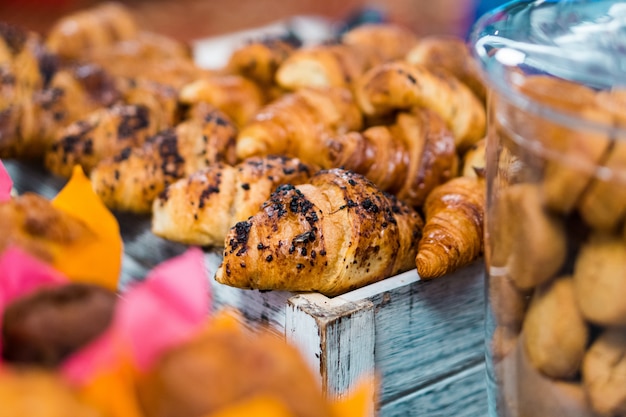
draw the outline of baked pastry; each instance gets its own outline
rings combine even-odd
[[[524,320],[523,328],[524,338],[524,347],[529,360],[534,367],[546,376],[557,379],[571,379],[578,374],[587,347],[589,336],[589,329],[578,307],[574,291],[573,279],[569,276],[563,276],[537,289],[534,293]]]
[[[334,296],[383,279],[413,268],[418,241],[421,236],[423,222],[419,215],[408,206],[377,189],[374,184],[361,175],[340,169],[319,171],[308,183],[296,186],[288,184],[279,187],[264,204],[262,210],[248,220],[237,223],[226,237],[223,261],[214,278],[221,283],[242,288],[251,288],[263,290],[316,291],[329,296]]]
[[[278,156],[266,157],[252,157],[234,166],[223,163],[217,163],[176,182],[165,189],[155,201],[153,206],[152,229],[153,233],[166,239],[201,246],[223,246],[225,238],[230,228],[240,221],[243,221],[256,214],[278,185],[287,183],[298,184],[306,182],[317,169],[297,159]]]
[[[382,190],[393,194],[405,202],[415,207],[421,206],[433,188],[455,176],[458,169],[458,158],[452,134],[440,117],[434,112],[424,109],[414,109],[412,113],[402,112],[397,115],[394,125],[383,125],[371,127],[361,132],[352,132],[332,137],[325,143],[330,154],[331,166],[345,168],[364,175],[378,186]]]
[[[408,63],[422,65],[431,70],[444,69],[453,75],[470,88],[483,104],[486,100],[486,88],[482,80],[468,46],[463,39],[454,36],[436,35],[431,35],[420,39],[406,54],[405,58]]]
[[[311,371],[296,349],[269,331],[251,332],[229,326],[211,324],[206,330],[184,344],[165,353],[154,367],[138,381],[137,392],[146,417],[193,417],[213,414],[237,403],[255,398],[260,395],[268,395],[283,403],[293,417],[333,416],[330,403],[325,398]]]
[[[215,108],[201,118],[193,119],[178,124],[175,128],[162,131],[146,140],[141,146],[135,147],[127,146],[114,156],[101,160],[91,173],[90,177],[95,191],[109,208],[140,213],[150,213],[155,198],[170,184],[197,171],[205,168],[216,162],[235,163],[235,148],[236,128],[229,118]]]
[[[263,107],[245,127],[238,134],[236,149],[238,159],[242,160],[252,156],[279,154],[297,157],[308,163],[314,164],[324,168],[332,168],[327,153],[323,152],[327,138],[334,135],[362,129],[362,115],[348,90],[341,88],[325,88],[311,89],[301,89],[294,93],[287,94]]]
[[[87,119],[82,119],[71,124],[60,131],[45,156],[45,167],[58,176],[69,177],[74,166],[78,164],[88,173],[104,158],[114,156],[126,148],[140,145],[150,136],[160,130],[156,120],[152,117],[150,109],[143,105],[115,105],[108,108],[101,108],[88,115]]]
[[[72,283],[64,285],[41,289],[14,301],[4,308],[2,320],[2,358],[11,363],[23,365],[34,365],[53,368],[61,364],[64,359],[93,340],[105,330],[111,322],[117,297],[114,292],[99,286],[80,283]]]
[[[17,245],[41,260],[52,263],[61,246],[67,246],[78,243],[82,239],[89,239],[91,234],[86,225],[64,212],[53,208],[50,201],[39,195],[32,193],[25,193],[0,204],[0,228],[3,232],[0,236],[0,252],[12,245]]]
[[[458,151],[462,153],[474,143],[485,136],[486,118],[484,107],[471,90],[449,73],[442,70],[433,71],[421,65],[414,65],[404,61],[397,61],[381,64],[371,69],[360,77],[355,88],[355,95],[361,108],[366,115],[374,116],[417,107],[426,107],[438,113],[454,133],[455,141]]]
[[[117,2],[106,2],[96,6],[67,15],[56,22],[50,30],[46,39],[46,46],[61,57],[68,60],[80,58],[86,51],[109,46],[119,41],[134,38],[139,29],[129,9]]]
[[[400,25],[391,23],[369,23],[362,24],[350,30],[342,35],[341,43],[355,47],[355,46],[372,51],[378,58],[380,62],[385,62],[403,59],[406,55],[418,42],[418,37],[414,32]]]
[[[239,75],[215,75],[202,78],[198,80],[185,85],[181,89],[179,95],[179,101],[183,104],[191,106],[206,103],[212,105],[227,114],[235,123],[239,127],[243,126],[249,122],[253,116],[262,106],[264,102],[264,95],[259,86],[253,82]]]
[[[279,86],[287,90],[292,91],[307,87],[311,88],[323,88],[334,87],[351,88],[354,81],[367,70],[378,63],[378,56],[368,48],[337,43],[308,46],[300,48],[295,51],[281,64],[276,73],[276,80]]]
[[[483,253],[483,236],[486,198],[485,181],[481,178],[457,177],[435,188],[427,197],[423,209],[425,217],[423,236],[419,243],[415,261],[418,273],[422,279],[428,279],[440,277],[470,263],[478,258]]]
[[[51,373],[32,369],[24,370],[8,369],[4,367],[0,372],[0,404],[2,404],[2,412],[4,416],[17,417],[64,417],[68,416],[79,417],[105,417],[102,413],[82,402],[72,388],[68,386],[63,379]]]
[[[37,258],[50,264],[72,281],[98,284],[116,291],[120,273],[122,260],[123,246],[116,218],[110,213],[93,191],[91,184],[80,168],[76,166],[70,180],[51,201],[33,193],[25,193],[0,203],[0,253],[10,246],[16,246]]]
[[[264,87],[269,87],[275,84],[275,80],[276,72],[280,66],[301,44],[294,39],[277,37],[271,37],[263,39],[250,41],[235,49],[231,55],[226,66],[226,71],[238,74],[250,79]]]

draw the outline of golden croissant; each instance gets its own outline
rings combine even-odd
[[[346,45],[355,46],[372,51],[378,58],[380,62],[392,61],[404,58],[409,51],[418,43],[418,38],[415,33],[401,25],[390,23],[370,23],[360,25],[350,30],[342,35],[341,42]]]
[[[203,169],[216,162],[224,161],[231,164],[235,162],[234,150],[236,131],[234,124],[220,111],[214,109],[201,118],[188,120],[179,124],[175,128],[167,129],[147,139],[143,145],[138,147],[126,147],[117,154],[103,160],[95,167],[90,176],[94,190],[109,208],[140,213],[149,213],[155,198],[170,184],[199,170]]]
[[[368,115],[378,115],[391,113],[396,110],[409,109],[415,107],[426,107],[438,113],[454,133],[457,149],[462,153],[474,143],[484,137],[486,124],[485,108],[471,90],[453,76],[442,70],[434,71],[420,65],[414,65],[401,61],[396,61],[379,65],[366,72],[359,80],[355,89],[355,94],[362,110]]]
[[[423,221],[417,212],[393,197],[382,192],[362,175],[339,169],[319,171],[308,183],[296,186],[289,184],[280,186],[263,205],[262,210],[248,220],[237,223],[226,236],[223,262],[217,271],[215,278],[220,283],[238,287],[265,290],[316,291],[329,296],[334,296],[383,279],[413,268],[417,242],[421,236]]]
[[[359,131],[362,125],[362,115],[348,90],[341,88],[326,88],[314,89],[300,89],[294,93],[287,94],[263,107],[255,116],[252,121],[243,128],[238,135],[236,148],[238,159],[242,160],[252,156],[279,154],[293,156],[324,168],[330,168],[331,164],[324,150],[326,139],[333,135],[350,131]]]
[[[206,168],[176,182],[165,189],[155,201],[153,206],[152,229],[153,233],[169,240],[201,246],[224,246],[224,241],[229,229],[239,221],[243,221],[256,214],[278,185],[287,183],[298,184],[305,182],[318,170],[314,167],[304,163],[298,159],[279,156],[251,157],[234,166],[222,163],[213,164]]]
[[[417,255],[415,261],[418,273],[422,279],[429,279],[442,276],[470,263],[476,259],[483,252],[483,240],[485,197],[485,186],[483,178],[469,177],[457,177],[434,189],[427,198],[424,206],[425,222],[422,238],[419,243]]]
[[[457,174],[458,157],[452,134],[440,117],[430,110],[417,109],[410,113],[402,112],[398,114],[394,124],[387,126],[383,125],[371,127],[362,132],[353,132],[328,139],[327,145],[332,165],[349,169],[364,175],[384,191],[390,192],[407,203],[415,207],[421,206],[429,192],[436,186],[445,182]]]

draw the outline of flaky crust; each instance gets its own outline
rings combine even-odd
[[[324,150],[326,139],[331,135],[360,129],[362,125],[362,115],[349,91],[342,88],[322,88],[320,89],[302,89],[295,93],[290,93],[263,107],[249,124],[242,129],[238,135],[236,149],[237,157],[241,160],[254,156],[281,154],[300,158],[304,161],[325,168],[332,167]]]
[[[314,88],[329,87],[337,87],[350,88],[354,80],[367,70],[380,61],[373,51],[366,48],[344,44],[324,44],[305,47],[296,50],[281,64],[276,73],[276,82],[283,88],[290,91],[295,91],[301,88],[310,87]]]
[[[263,210],[247,221],[236,223],[227,236],[223,262],[216,274],[216,281],[233,286],[266,290],[317,291],[329,296],[334,296],[413,268],[416,245],[421,236],[422,220],[415,211],[379,190],[363,176],[340,169],[319,171],[308,183],[299,186],[287,185],[279,187],[264,205]]]
[[[157,128],[148,108],[142,105],[118,105],[108,108],[100,108],[81,120],[75,122],[60,131],[45,156],[45,167],[56,175],[67,177],[71,175],[74,165],[81,165],[88,174],[96,165],[101,160],[115,155],[127,147],[138,146],[145,142],[147,138],[157,132]]]
[[[371,127],[362,132],[354,132],[330,138],[327,142],[327,147],[333,166],[342,167],[364,175],[376,184],[380,189],[391,193],[412,206],[417,207],[423,204],[429,192],[436,186],[445,182],[457,174],[458,159],[452,134],[437,114],[425,109],[417,109],[410,113],[399,113],[393,125],[382,125]]]
[[[342,43],[353,46],[357,46],[371,50],[376,54],[381,62],[396,60],[404,58],[409,51],[417,44],[418,38],[416,34],[410,30],[400,25],[389,23],[372,23],[360,25],[344,34],[341,38]]]
[[[258,212],[263,204],[278,185],[287,183],[298,184],[305,182],[317,171],[315,167],[302,163],[299,159],[275,156],[252,157],[235,166],[218,163],[211,166],[171,185],[155,201],[153,207],[152,230],[155,234],[167,239],[184,243],[205,246],[223,246],[225,238],[230,228],[240,221],[244,221]]]
[[[177,125],[175,129],[167,129],[151,137],[140,147],[126,147],[115,156],[102,160],[91,173],[90,177],[95,191],[109,208],[140,213],[150,213],[155,198],[170,184],[210,165],[217,162],[235,163],[235,147],[236,127],[221,111],[214,109],[200,119],[192,119]]]
[[[439,186],[432,191],[426,200],[424,207],[426,221],[415,261],[418,273],[423,280],[442,276],[470,263],[476,259],[483,252],[483,239],[485,202],[485,181],[479,178],[457,177]]]
[[[454,133],[456,146],[459,151],[463,152],[474,143],[484,137],[486,124],[486,116],[484,107],[468,87],[463,84],[449,73],[442,70],[434,71],[420,65],[413,65],[403,61],[397,61],[379,65],[366,72],[358,81],[355,93],[358,103],[365,114],[373,116],[390,113],[396,110],[409,109],[416,107],[426,107],[438,113]]]
[[[484,103],[486,99],[486,89],[467,44],[460,38],[452,36],[438,35],[433,35],[421,39],[406,53],[406,59],[409,63],[423,65],[427,68],[434,70],[438,68],[443,68],[452,74],[471,89],[478,98]]]

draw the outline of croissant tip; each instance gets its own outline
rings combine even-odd
[[[416,266],[418,274],[422,280],[427,280],[437,278],[443,276],[447,271],[446,265],[442,265],[439,257],[435,253],[428,249],[421,249],[416,256]]]

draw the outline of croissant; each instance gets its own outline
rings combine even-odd
[[[276,72],[280,66],[300,45],[289,39],[275,37],[249,42],[235,49],[230,57],[226,66],[227,71],[244,76],[263,86],[270,86],[275,84],[275,80]]]
[[[47,87],[42,90],[33,92],[31,96],[15,103],[5,111],[5,118],[0,129],[0,157],[8,158],[37,159],[41,158],[47,148],[51,145],[59,131],[67,125],[84,117],[91,112],[102,106],[108,106],[119,98],[119,94],[113,80],[99,68],[91,65],[82,65],[75,67],[70,67],[57,71],[53,76]]]
[[[152,229],[153,233],[169,240],[201,246],[223,246],[225,237],[231,227],[257,213],[276,187],[284,183],[299,184],[306,182],[316,171],[316,167],[303,163],[299,159],[280,156],[268,156],[266,157],[252,157],[234,166],[221,163],[214,164],[172,184],[156,199],[153,206]]]
[[[179,101],[184,104],[189,105],[196,105],[199,103],[207,103],[216,107],[225,113],[240,127],[246,124],[261,107],[264,102],[264,95],[260,88],[253,82],[239,75],[216,75],[203,78],[186,85],[182,88],[179,94]]]
[[[238,135],[236,149],[238,159],[242,160],[252,156],[260,155],[281,154],[298,157],[304,161],[325,168],[332,167],[327,153],[323,151],[326,138],[341,133],[360,130],[362,125],[362,115],[348,90],[339,87],[323,89],[305,88],[293,93],[287,94],[263,107],[255,116],[251,122],[242,129]]]
[[[345,44],[323,44],[300,48],[292,53],[280,66],[276,73],[276,80],[279,86],[289,91],[293,91],[306,87],[337,87],[350,88],[355,80],[364,72],[379,62],[375,53],[369,49]]]
[[[486,99],[486,89],[473,59],[468,45],[460,38],[451,36],[433,35],[420,39],[406,54],[406,61],[412,64],[422,65],[431,70],[435,71],[440,68],[448,71],[471,89],[474,94],[484,103]]]
[[[280,186],[263,205],[262,210],[248,220],[237,223],[226,236],[223,262],[218,269],[215,278],[220,283],[238,287],[265,290],[316,291],[329,296],[335,296],[413,268],[417,245],[421,235],[423,222],[417,212],[393,197],[378,190],[374,184],[361,175],[340,169],[319,171],[308,183],[296,186],[289,184]]]
[[[149,109],[142,105],[115,105],[108,108],[101,108],[88,115],[87,119],[82,119],[71,124],[61,130],[46,153],[44,162],[47,169],[58,176],[69,177],[75,164],[80,164],[88,174],[100,160],[117,154],[126,148],[140,145],[150,136],[156,133],[159,129]]]
[[[62,18],[54,24],[47,36],[46,45],[49,49],[65,59],[74,59],[79,58],[88,50],[109,46],[121,40],[133,38],[138,33],[138,27],[129,9],[119,3],[113,2],[108,2],[68,15]]]
[[[440,277],[472,262],[483,252],[483,237],[485,198],[485,187],[483,178],[469,177],[457,177],[435,188],[428,196],[423,208],[426,222],[423,231],[423,236],[419,243],[415,262],[418,273],[422,279],[428,279]]]
[[[418,38],[415,33],[401,25],[386,23],[370,23],[360,25],[343,34],[341,38],[341,43],[352,46],[358,46],[362,48],[372,50],[378,57],[381,62],[403,59],[406,55],[418,42]]]
[[[219,111],[213,110],[202,120],[188,120],[171,129],[164,130],[149,138],[139,147],[126,147],[114,156],[104,159],[95,167],[90,176],[94,190],[109,208],[140,213],[149,213],[155,198],[171,183],[219,161],[224,161],[231,164],[235,162],[234,150],[236,130],[232,122]]]
[[[415,107],[427,107],[438,113],[454,133],[457,150],[461,153],[485,135],[486,117],[484,107],[470,89],[446,72],[440,71],[432,71],[423,66],[410,64],[406,62],[399,61],[377,65],[367,72],[358,80],[355,95],[363,112],[368,115],[376,115],[389,113],[395,110],[409,109]]]
[[[382,190],[393,194],[410,205],[416,207],[421,206],[429,192],[436,186],[445,182],[456,175],[458,159],[452,134],[437,114],[427,109],[417,109],[412,113],[399,113],[394,125],[371,127],[362,132],[353,132],[328,139],[327,144],[333,166],[342,167],[364,175],[373,182]]]

